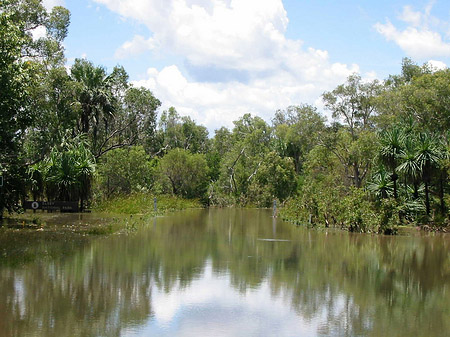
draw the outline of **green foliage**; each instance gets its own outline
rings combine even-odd
[[[325,129],[325,118],[318,113],[316,108],[309,105],[303,105],[299,106],[290,106],[284,111],[277,111],[273,120],[274,128],[274,133],[277,151],[284,157],[292,157],[297,174],[301,172],[306,157],[309,152],[319,141],[320,135]]]
[[[75,201],[80,202],[80,209],[84,208],[84,202],[88,200],[91,194],[92,181],[96,167],[94,158],[85,141],[81,138],[65,140],[59,147],[54,147],[47,158],[43,161],[30,167],[29,173],[31,184],[31,191],[34,197],[42,196],[44,193],[48,200]]]
[[[29,41],[25,29],[27,22],[19,18],[19,14],[14,6],[17,2],[5,2],[0,13],[0,35],[1,39],[0,60],[0,173],[3,177],[4,185],[1,189],[0,198],[0,218],[2,218],[4,209],[10,211],[17,210],[19,199],[23,197],[25,191],[24,187],[25,173],[22,145],[25,129],[31,124],[32,116],[30,108],[29,91],[34,81],[34,64],[30,61],[24,59],[22,54]]]
[[[100,201],[94,206],[94,210],[96,211],[115,214],[126,214],[130,215],[137,214],[155,214],[154,209],[154,198],[157,198],[157,206],[158,214],[162,214],[166,212],[185,209],[188,208],[197,208],[201,207],[201,203],[199,201],[192,199],[189,200],[180,198],[172,195],[156,195],[142,192],[140,193],[133,193],[129,195],[120,195],[106,200]]]
[[[128,116],[128,121],[134,121],[130,125],[133,129],[133,133],[140,139],[139,143],[144,145],[144,147],[148,149],[152,141],[155,137],[156,129],[156,111],[162,103],[155,97],[154,97],[151,91],[142,87],[140,88],[135,88],[131,87],[126,92],[124,100],[124,109]]]
[[[391,178],[391,174],[386,171],[384,167],[380,167],[373,175],[371,180],[367,184],[367,190],[375,196],[379,200],[387,198],[393,196],[394,184]]]
[[[160,118],[159,124],[159,128],[153,136],[149,138],[147,145],[147,151],[154,155],[160,156],[168,152],[169,150],[178,148],[186,150],[192,153],[206,153],[209,149],[208,131],[205,126],[198,125],[189,117],[180,117],[175,108],[172,107],[168,110],[163,112]]]
[[[270,207],[274,199],[277,199],[283,201],[293,194],[296,189],[295,170],[292,158],[282,158],[275,152],[271,152],[266,155],[253,180],[248,189],[248,197],[251,203],[255,203],[258,207]]]
[[[98,189],[97,193],[104,198],[109,198],[113,195],[128,194],[145,190],[151,190],[154,184],[155,176],[155,170],[154,166],[146,154],[142,146],[134,146],[126,149],[116,149],[109,152],[102,158],[98,165],[98,176],[97,181]]]
[[[439,197],[440,216],[445,216],[446,209],[445,202],[445,181],[446,173],[443,165],[446,155],[446,149],[440,137],[431,134],[417,131],[416,124],[407,123],[397,125],[386,130],[380,135],[380,149],[379,160],[380,170],[373,175],[372,181],[368,184],[368,189],[378,200],[390,198],[389,185],[386,180],[385,172],[389,172],[393,189],[393,197],[399,203],[397,206],[399,214],[407,219],[418,219],[422,222],[428,221],[426,216],[430,216],[433,200],[430,194],[433,190]],[[396,181],[404,181],[404,188],[397,193]],[[389,203],[387,199],[382,203]]]
[[[160,171],[162,184],[169,187],[171,192],[176,195],[188,198],[203,198],[207,188],[208,167],[205,156],[201,154],[193,154],[185,150],[177,148],[169,151],[160,161]]]

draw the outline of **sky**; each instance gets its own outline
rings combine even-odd
[[[64,6],[72,12],[69,33],[64,43],[68,67],[77,58],[85,58],[111,71],[114,66],[121,65],[126,69],[134,86],[147,87],[162,103],[161,111],[173,106],[183,116],[190,116],[198,123],[206,126],[210,132],[222,126],[232,127],[234,121],[246,113],[259,116],[270,122],[277,110],[304,103],[311,104],[330,119],[330,112],[324,110],[321,94],[343,83],[350,74],[359,73],[364,80],[386,79],[388,74],[400,74],[402,58],[408,57],[420,65],[428,62],[437,69],[450,66],[450,2],[446,0],[425,1],[413,0],[353,0],[165,0],[42,0],[47,9],[57,4]]]

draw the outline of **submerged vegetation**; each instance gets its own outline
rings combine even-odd
[[[84,59],[78,59],[66,70],[62,43],[67,34],[70,14],[64,7],[55,7],[49,14],[38,0],[5,0],[0,7],[0,33],[2,44],[0,52],[0,170],[4,183],[0,196],[0,213],[20,210],[25,199],[77,201],[82,209],[88,207],[125,214],[152,213],[153,199],[156,195],[163,211],[201,205],[270,207],[275,199],[284,205],[281,214],[285,219],[312,226],[338,227],[359,232],[395,233],[398,225],[420,225],[429,228],[443,228],[449,225],[450,117],[450,69],[439,70],[417,65],[407,58],[403,60],[401,74],[391,76],[384,81],[365,81],[357,74],[349,75],[347,82],[322,95],[325,107],[334,119],[329,122],[316,107],[301,103],[276,112],[270,123],[248,113],[235,121],[232,129],[221,127],[211,137],[206,129],[187,116],[181,117],[173,107],[157,115],[161,103],[148,89],[132,87],[125,69],[117,65],[111,72]],[[46,26],[47,36],[34,40],[31,27]]]

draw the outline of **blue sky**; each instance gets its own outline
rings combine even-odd
[[[419,64],[429,62],[438,68],[450,65],[450,3],[444,0],[428,1],[363,1],[237,0],[43,0],[45,6],[62,5],[71,10],[71,23],[65,45],[68,65],[76,58],[84,57],[110,70],[117,64],[123,65],[135,85],[148,87],[163,103],[163,110],[173,105],[181,115],[189,115],[199,123],[206,125],[210,131],[223,125],[231,127],[233,121],[248,112],[260,116],[269,121],[277,109],[283,109],[290,105],[305,103],[314,104],[325,114],[320,97],[322,93],[344,82],[348,75],[356,71],[367,80],[384,79],[390,74],[399,74],[402,57],[409,57]]]

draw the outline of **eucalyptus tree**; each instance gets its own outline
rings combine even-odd
[[[319,141],[320,134],[325,130],[325,118],[318,113],[317,108],[306,104],[291,106],[284,110],[277,111],[273,120],[274,132],[275,140],[277,149],[281,156],[292,157],[297,174],[300,174],[306,155]]]
[[[129,194],[133,192],[146,191],[150,190],[155,185],[155,162],[151,161],[149,157],[142,146],[132,146],[125,148],[119,148],[108,152],[98,164],[98,168],[96,178],[97,185],[102,197],[108,198],[114,195]]]
[[[403,114],[412,114],[420,129],[429,131],[444,136],[446,132],[450,129],[450,69],[446,69],[427,73],[417,77],[414,77],[411,83],[400,88],[403,108]]]
[[[210,144],[206,127],[198,124],[188,116],[180,116],[174,107],[172,107],[162,112],[159,122],[158,129],[151,141],[150,151],[153,155],[160,156],[172,149],[178,148],[186,150],[192,153],[205,153],[209,150]]]
[[[39,1],[6,0],[0,3],[0,36],[1,42],[0,57],[0,174],[3,180],[0,196],[0,219],[5,208],[11,211],[17,209],[19,199],[23,197],[25,192],[23,183],[26,177],[25,166],[25,160],[23,152],[23,138],[27,128],[33,123],[33,112],[30,92],[37,79],[37,60],[31,58],[31,52],[36,51],[31,34],[32,29],[45,23],[46,12]]]
[[[330,92],[325,92],[322,96],[326,108],[332,112],[332,116],[340,123],[343,122],[343,128],[336,132],[335,142],[329,143],[330,149],[339,159],[342,164],[346,167],[347,175],[352,181],[354,186],[361,187],[366,176],[370,169],[373,156],[373,132],[375,124],[374,118],[377,112],[376,98],[382,92],[383,87],[377,80],[370,82],[364,82],[358,74],[350,75],[345,84],[340,85]]]
[[[264,120],[259,117],[253,117],[249,114],[246,114],[238,120],[233,122],[234,126],[231,137],[233,144],[229,152],[225,155],[222,166],[222,176],[223,186],[236,197],[240,195],[245,196],[249,185],[255,177],[260,167],[264,161],[264,156],[269,150],[271,139],[271,129]]]
[[[243,205],[248,204],[266,207],[270,205],[275,198],[282,201],[293,194],[297,186],[296,181],[295,166],[292,158],[282,156],[275,150],[273,133],[273,129],[261,117],[254,117],[249,114],[246,114],[234,122],[234,127],[231,132],[224,128],[216,130],[216,135],[213,141],[213,149],[220,158],[220,167],[218,179],[210,185],[210,199],[220,204],[235,203]]]
[[[178,148],[169,151],[160,161],[160,171],[163,184],[164,184],[164,180],[169,182],[170,189],[173,194],[189,198],[203,198],[206,191],[208,182],[207,177],[208,170],[206,160],[204,154],[193,154],[186,150]]]
[[[133,132],[138,138],[138,143],[148,149],[152,146],[155,136],[157,124],[157,111],[161,104],[161,101],[155,97],[151,91],[143,87],[138,88],[130,87],[125,93],[123,106],[125,114],[123,124],[130,126],[124,131],[130,133],[126,138],[131,139]]]
[[[210,149],[206,154],[206,158],[208,163],[210,180],[214,182],[218,180],[220,176],[221,167],[223,160],[225,156],[231,149],[233,144],[232,139],[231,131],[226,127],[222,127],[219,129],[215,130],[215,134],[211,142]]]

